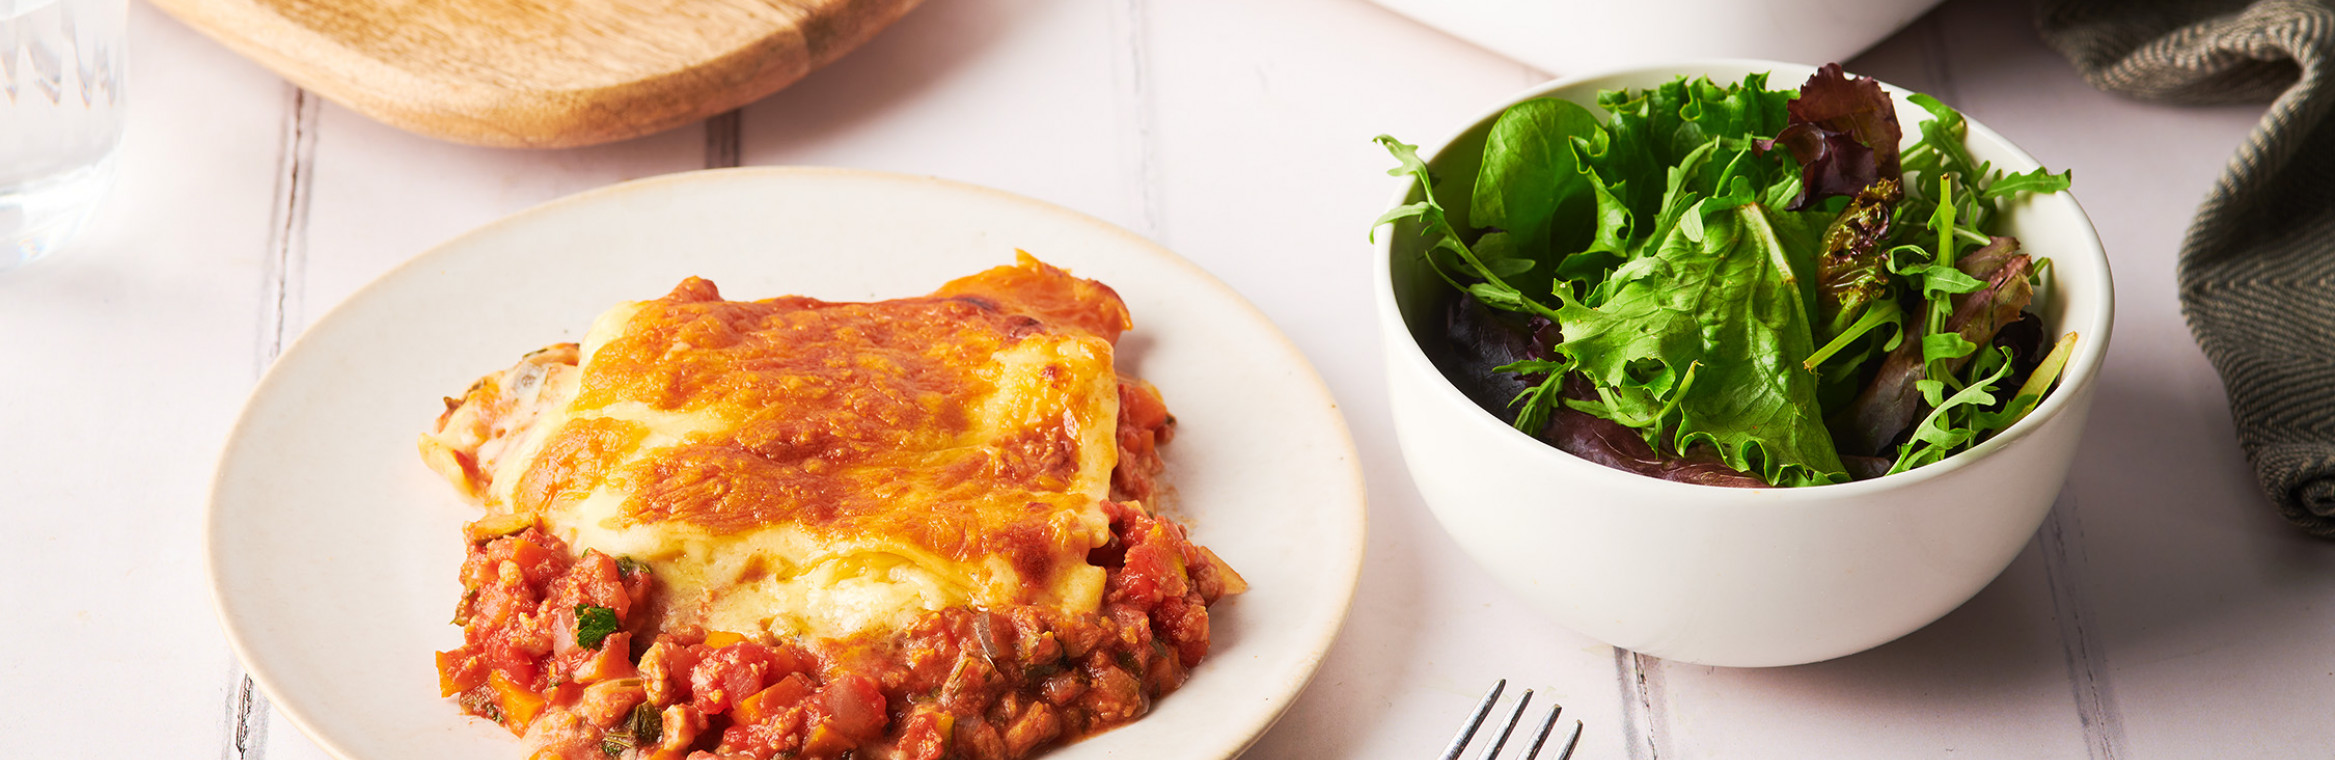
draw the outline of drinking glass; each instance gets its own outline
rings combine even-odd
[[[126,0],[0,0],[0,271],[37,259],[59,247],[82,226],[112,181],[114,152],[122,130]]]

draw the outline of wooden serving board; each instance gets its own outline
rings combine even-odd
[[[155,5],[309,90],[395,127],[468,144],[513,147],[573,147],[631,138],[702,120],[772,93],[848,52],[916,6],[920,0],[154,0]]]

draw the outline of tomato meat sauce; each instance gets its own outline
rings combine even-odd
[[[697,630],[657,633],[646,627],[655,578],[649,568],[593,551],[572,557],[564,543],[534,527],[473,543],[462,571],[465,593],[455,620],[464,628],[464,645],[438,655],[442,691],[470,714],[494,721],[540,748],[531,760],[744,760],[852,758],[874,760],[1010,760],[1134,720],[1157,698],[1177,689],[1209,650],[1208,604],[1241,589],[1241,581],[1174,524],[1130,503],[1110,502],[1112,541],[1089,555],[1109,578],[1100,610],[1075,614],[1044,606],[936,610],[908,629],[831,642],[756,641],[732,633]]]

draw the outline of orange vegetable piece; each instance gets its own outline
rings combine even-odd
[[[580,683],[589,684],[616,679],[637,677],[637,668],[629,657],[631,633],[619,631],[605,636],[598,650],[578,664],[575,673],[575,680]]]
[[[436,653],[442,696],[451,697],[470,690],[485,682],[484,662],[465,648]]]
[[[488,683],[496,693],[503,720],[504,726],[515,734],[522,736],[545,705],[545,701],[540,695],[514,682],[502,670],[495,670],[489,674]]]
[[[777,683],[754,694],[741,701],[730,713],[739,725],[752,725],[761,723],[768,718],[798,704],[812,693],[809,683],[800,673],[789,675]]]

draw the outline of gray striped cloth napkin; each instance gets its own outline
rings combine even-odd
[[[2199,210],[2181,250],[2177,280],[2183,309],[2195,337],[2225,381],[2240,443],[2267,494],[2286,518],[2312,536],[2335,539],[2335,120],[2329,119],[2335,97],[2335,0],[2040,0],[2036,20],[2043,37],[2099,88],[2147,99],[2194,104],[2276,99]]]

